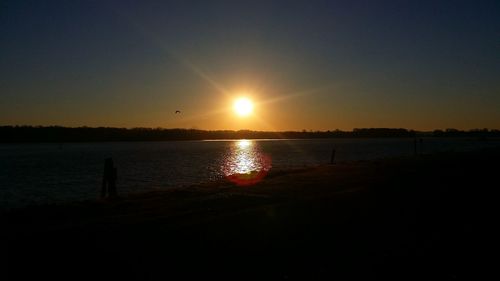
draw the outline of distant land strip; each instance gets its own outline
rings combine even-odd
[[[120,141],[154,141],[187,140],[211,140],[234,139],[306,139],[329,138],[404,138],[427,137],[469,137],[483,139],[500,137],[500,130],[494,129],[475,129],[466,131],[454,129],[437,130],[424,132],[400,128],[356,128],[351,131],[332,130],[324,131],[286,131],[278,132],[242,130],[235,131],[231,130],[213,130],[152,128],[124,128],[102,127],[73,127],[51,126],[0,126],[0,143],[38,142],[97,142]]]

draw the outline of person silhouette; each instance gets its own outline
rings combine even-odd
[[[112,158],[106,158],[105,160],[104,167],[104,171],[102,185],[101,194],[101,198],[105,198],[106,196],[110,198],[114,198],[117,197],[116,181],[117,177],[117,171],[116,167],[114,167]]]

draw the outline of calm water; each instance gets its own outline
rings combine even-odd
[[[332,148],[336,147],[336,161],[366,160],[385,157],[409,155],[413,154],[413,139],[323,139],[319,140],[256,140],[222,141],[98,143],[44,144],[0,144],[0,208],[10,208],[28,205],[97,198],[101,184],[104,159],[112,156],[118,171],[118,189],[121,194],[180,186],[220,179],[227,177],[239,184],[251,183],[264,177],[268,170],[314,165],[329,162]],[[449,150],[464,151],[499,145],[499,141],[480,141],[468,139],[425,139],[420,149],[424,153]]]

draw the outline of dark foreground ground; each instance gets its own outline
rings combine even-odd
[[[476,279],[494,274],[497,266],[493,243],[497,238],[492,232],[498,223],[495,192],[500,171],[500,153],[498,149],[475,153],[452,153],[397,159],[323,166],[302,170],[273,172],[256,186],[238,187],[227,182],[213,183],[181,189],[137,195],[110,202],[90,202],[59,206],[34,207],[2,214],[2,221],[7,221],[6,236],[7,280],[32,279],[90,279],[137,280],[222,279],[270,279],[281,280],[368,279],[431,280]]]

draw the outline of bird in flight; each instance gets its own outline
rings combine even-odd
[[[176,110],[175,113],[176,114],[181,113],[181,111],[180,110]]]

